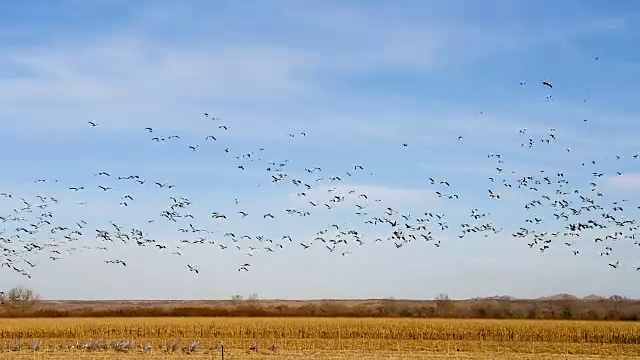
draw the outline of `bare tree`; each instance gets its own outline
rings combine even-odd
[[[5,294],[4,293],[0,295],[0,301],[4,304],[19,306],[26,306],[33,305],[41,299],[40,295],[33,290],[22,286],[18,286],[11,289]]]
[[[438,315],[441,316],[447,316],[452,313],[451,312],[453,305],[452,301],[447,294],[442,293],[438,295],[435,299],[436,305],[436,310]]]

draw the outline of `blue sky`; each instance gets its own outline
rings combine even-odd
[[[33,208],[17,216],[24,220],[0,222],[4,247],[24,254],[24,243],[51,244],[24,257],[33,269],[16,255],[0,254],[0,260],[30,271],[31,280],[3,266],[0,271],[0,289],[22,284],[38,289],[46,298],[105,299],[229,298],[233,295],[257,293],[261,298],[430,298],[444,292],[455,298],[508,294],[524,298],[559,293],[640,296],[637,286],[640,248],[631,237],[637,230],[627,223],[618,240],[593,241],[621,229],[585,230],[578,236],[556,236],[543,254],[530,240],[512,236],[521,226],[547,234],[566,231],[567,221],[555,218],[552,202],[561,198],[583,207],[579,195],[594,197],[602,210],[571,216],[569,222],[606,221],[600,213],[613,213],[618,221],[639,220],[640,185],[638,133],[640,54],[637,49],[639,6],[630,2],[564,1],[403,1],[270,1],[70,1],[14,3],[4,6],[0,21],[0,149],[4,154],[0,190],[13,196],[0,199],[0,214],[13,215],[25,199]],[[440,214],[449,228],[441,230],[434,219],[426,223],[435,240],[418,239],[395,248],[390,225],[364,223],[375,216],[383,217],[387,206],[398,210],[393,219],[414,224],[425,213]],[[71,243],[45,224],[31,236],[16,231],[50,210],[52,226],[75,228],[81,219],[87,223]],[[148,245],[95,239],[96,228],[116,232],[110,223],[143,231]],[[329,229],[325,241],[336,237],[332,225],[361,234],[362,246],[351,237],[332,252],[316,239],[318,230]],[[172,222],[159,216],[174,202],[169,197],[190,199],[180,213],[194,216]],[[491,225],[500,232],[459,236],[462,222],[474,226]],[[271,183],[272,170],[286,161],[284,181]],[[517,188],[517,179],[530,176],[538,189]],[[40,210],[38,195],[57,198]],[[285,208],[311,212],[309,216],[287,215]],[[138,174],[145,184],[115,178]],[[331,209],[314,208],[309,201],[336,205]],[[124,259],[128,266],[105,264],[104,260]],[[545,204],[527,210],[524,205],[536,199]],[[151,137],[181,136],[158,144]],[[50,261],[51,249],[60,251],[61,260]],[[439,198],[435,193],[458,194],[458,199]],[[204,235],[205,244],[184,244],[181,240],[195,241]],[[119,204],[126,194],[135,198],[125,207]],[[213,211],[227,214],[227,220],[211,218]],[[207,233],[180,232],[191,225]],[[158,188],[155,182],[175,184],[175,189]],[[234,242],[228,233],[251,236]],[[488,189],[500,192],[500,199],[490,199]],[[473,209],[489,215],[473,220]],[[237,271],[243,263],[252,263],[250,271]],[[199,275],[189,271],[187,264],[200,267]],[[321,167],[323,172],[307,173],[305,168]],[[608,245],[613,249],[607,257],[599,255]],[[560,171],[569,184],[557,184]],[[336,195],[345,199],[337,204],[328,201]],[[313,186],[302,190],[292,180]],[[543,220],[539,225],[525,222],[536,217]],[[360,204],[368,215],[355,215]],[[617,200],[625,211],[613,212]],[[102,171],[110,172],[111,178],[94,175]],[[77,194],[67,188],[85,186]],[[252,152],[251,159],[234,158]],[[558,190],[580,194],[559,195]],[[98,186],[114,188],[104,193]],[[312,244],[306,251],[299,243]]]

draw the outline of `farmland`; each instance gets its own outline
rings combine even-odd
[[[111,359],[136,358],[162,359],[187,357],[192,358],[218,358],[223,344],[227,359],[377,359],[421,359],[442,358],[479,359],[608,358],[640,358],[640,323],[599,321],[439,319],[383,318],[239,318],[165,317],[143,318],[86,318],[33,318],[3,319],[0,328],[0,354],[3,358],[46,359]],[[41,347],[36,351],[29,348],[39,341]],[[197,344],[193,351],[189,351],[192,344]]]

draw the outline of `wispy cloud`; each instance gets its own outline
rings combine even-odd
[[[4,61],[24,70],[29,75],[14,78],[4,83],[0,90],[4,98],[10,97],[14,100],[38,97],[53,97],[62,100],[93,101],[116,101],[130,103],[168,101],[180,102],[186,99],[210,98],[225,99],[290,96],[302,93],[307,89],[297,77],[299,72],[312,63],[312,59],[302,51],[280,46],[241,45],[210,48],[197,48],[177,49],[144,39],[128,38],[112,38],[105,41],[40,47],[11,54],[3,55]]]
[[[370,8],[357,7],[341,3],[328,6],[293,6],[281,9],[281,13],[288,22],[298,25],[304,25],[304,35],[312,40],[318,51],[332,54],[330,61],[332,70],[355,76],[368,72],[395,71],[399,73],[427,71],[440,69],[455,65],[468,64],[483,58],[525,47],[527,43],[535,39],[532,33],[523,28],[510,27],[508,31],[500,25],[490,26],[486,23],[480,24],[467,18],[459,17],[447,17],[438,5],[426,3],[415,12],[375,5]]]
[[[603,185],[614,188],[620,190],[636,190],[640,189],[640,173],[627,173],[622,175],[614,176],[609,176],[604,179]]]
[[[612,30],[619,31],[624,30],[626,24],[626,20],[621,17],[606,17],[598,17],[594,19],[593,24],[596,29],[607,30]]]

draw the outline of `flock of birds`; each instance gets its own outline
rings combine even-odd
[[[181,258],[186,246],[204,245],[245,252],[249,258],[258,252],[276,252],[290,245],[305,250],[321,246],[324,250],[348,257],[353,250],[368,243],[390,242],[398,249],[411,242],[422,241],[441,247],[450,237],[444,233],[452,230],[460,240],[471,235],[492,236],[506,231],[503,227],[495,225],[490,212],[471,208],[466,221],[454,225],[447,214],[429,209],[419,213],[410,213],[394,207],[351,184],[361,176],[374,176],[364,164],[354,164],[340,173],[330,173],[318,165],[295,168],[291,160],[265,161],[265,147],[242,153],[223,146],[224,155],[235,161],[235,171],[242,172],[257,165],[270,186],[289,186],[295,189],[299,206],[259,213],[252,212],[242,207],[244,200],[239,197],[234,199],[234,211],[211,210],[206,216],[195,214],[191,198],[180,193],[180,185],[162,180],[146,178],[138,174],[116,174],[104,168],[93,173],[96,184],[74,184],[58,179],[35,179],[34,184],[53,184],[76,196],[72,201],[61,195],[42,194],[32,197],[0,190],[0,270],[7,269],[31,278],[30,271],[43,259],[57,261],[81,251],[95,250],[107,253],[114,244],[130,244],[166,252]],[[630,204],[628,199],[609,200],[597,182],[606,175],[599,171],[595,159],[578,164],[590,175],[590,183],[582,188],[565,172],[541,170],[533,173],[524,173],[509,169],[501,153],[486,154],[496,171],[486,179],[485,196],[494,202],[525,200],[522,205],[528,215],[522,224],[512,224],[511,237],[524,240],[529,247],[544,252],[557,243],[563,244],[575,255],[581,254],[578,245],[587,241],[599,247],[600,256],[612,256],[615,242],[628,241],[640,247],[638,216],[640,206]],[[111,221],[107,225],[91,227],[88,219],[60,223],[57,214],[65,202],[86,206],[87,202],[77,198],[90,189],[117,194],[119,208],[126,209],[137,201],[136,187],[154,188],[166,201],[165,208],[150,216],[144,226]],[[276,221],[284,217],[303,219],[319,213],[330,214],[338,209],[349,211],[354,223],[329,223],[307,238],[297,238],[282,225],[279,236],[251,233],[255,221]],[[213,131],[198,143],[186,143],[179,134],[162,133],[151,126],[141,130],[151,142],[182,144],[190,152],[208,151],[205,143],[219,142],[231,128],[220,119],[204,112],[203,119]],[[444,201],[458,201],[461,197],[453,180],[428,177],[424,184],[432,187],[434,196]],[[518,130],[521,147],[533,149],[558,142],[560,137],[553,127],[543,136],[532,136],[526,128]],[[164,242],[149,235],[145,228],[153,223],[161,223],[180,237],[178,243]],[[616,155],[611,161],[640,161],[640,153]],[[130,259],[108,258],[105,263],[126,267]],[[610,268],[631,267],[640,272],[640,266],[621,264],[619,260],[609,260]],[[199,265],[185,261],[184,269],[197,274],[201,271]],[[219,231],[232,220],[240,224],[235,231]],[[285,138],[301,139],[307,136],[306,132],[288,133]],[[238,271],[250,271],[251,261],[244,261],[237,266]],[[100,124],[89,120],[88,125],[99,132]],[[364,227],[375,228],[376,235],[370,237]],[[409,143],[400,143],[398,149],[410,149]],[[513,196],[515,191],[523,192],[527,196]],[[553,85],[546,81],[541,84],[551,89]],[[459,144],[465,140],[459,135],[455,141]],[[623,176],[622,170],[618,172],[609,175]],[[562,148],[562,152],[571,152],[571,148]]]

